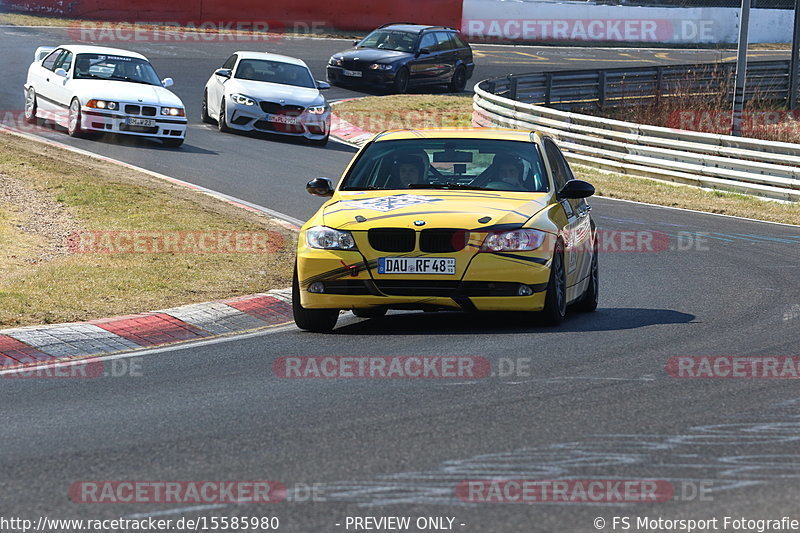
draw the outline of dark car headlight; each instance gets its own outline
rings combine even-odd
[[[390,70],[394,69],[392,64],[388,64],[374,63],[369,66],[369,69],[374,70]]]
[[[310,248],[334,250],[357,250],[354,238],[350,232],[337,230],[326,226],[316,226],[306,230],[306,240]]]
[[[329,63],[332,66],[342,66],[343,62],[343,58],[335,56],[330,58]]]

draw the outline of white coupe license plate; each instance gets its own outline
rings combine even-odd
[[[284,115],[272,114],[266,114],[266,120],[270,122],[277,123],[281,123],[289,125],[296,125],[298,122],[298,118]]]
[[[156,127],[156,121],[153,119],[127,118],[127,125],[131,126],[152,127]]]
[[[432,257],[418,258],[381,257],[378,263],[378,274],[436,274],[455,275],[456,262],[455,258],[436,258]]]
[[[343,74],[346,76],[357,77],[362,77],[363,73],[360,71],[343,70]]]

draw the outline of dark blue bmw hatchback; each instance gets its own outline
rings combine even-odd
[[[395,23],[385,25],[375,30],[360,41],[356,41],[353,48],[334,54],[330,59],[327,68],[327,77],[330,84],[392,90],[397,93],[404,93],[411,87],[430,85],[447,85],[452,92],[462,92],[474,70],[472,50],[456,29],[439,26],[430,26],[405,23]]]

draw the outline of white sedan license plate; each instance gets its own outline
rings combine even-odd
[[[274,114],[266,114],[266,120],[270,122],[277,123],[281,123],[289,125],[297,125],[298,121],[297,117],[293,117],[284,115]]]
[[[432,257],[416,258],[394,257],[381,257],[378,261],[378,274],[434,274],[455,275],[456,262],[455,258],[436,258]]]
[[[357,77],[362,77],[363,73],[361,71],[343,70],[343,74],[346,76]]]
[[[131,126],[152,127],[156,127],[156,121],[153,119],[127,118],[127,125]]]

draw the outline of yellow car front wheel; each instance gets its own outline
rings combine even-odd
[[[292,290],[292,299],[293,317],[296,325],[301,329],[314,332],[327,332],[332,330],[338,321],[339,309],[304,309],[301,304],[299,283],[297,270],[297,266],[295,265],[293,277]]]

